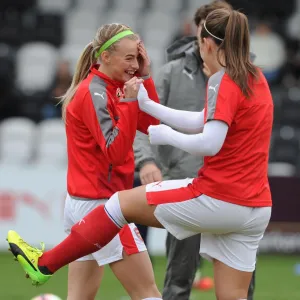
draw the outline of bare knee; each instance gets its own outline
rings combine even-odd
[[[237,290],[216,291],[216,296],[217,300],[247,300],[247,291],[246,291],[242,289],[235,289]]]
[[[81,299],[90,300],[95,300],[96,294],[94,295],[87,295],[86,293],[83,293],[79,294],[72,294],[67,296],[67,300],[83,300]]]
[[[161,298],[161,295],[156,285],[155,280],[154,274],[149,256],[147,251],[145,251],[131,255],[127,255],[124,250],[122,260],[110,264],[112,271],[122,284],[125,289],[132,300],[139,300],[147,298]],[[130,270],[130,275],[129,277],[128,270]]]
[[[241,271],[229,266],[218,260],[214,260],[214,272],[216,291],[217,300],[242,300],[247,299],[248,290],[252,274],[253,273],[249,272]]]
[[[67,300],[94,300],[100,286],[101,279],[103,275],[103,268],[98,266],[97,261],[82,261],[80,262],[74,262],[69,265],[68,280],[68,295]]]
[[[153,282],[149,282],[139,285],[137,285],[131,289],[127,291],[129,295],[132,300],[138,300],[147,298],[151,297],[156,298],[160,298],[162,297],[161,294],[158,289],[153,279]]]
[[[149,269],[149,273],[145,271],[139,273],[139,276],[132,276],[135,277],[128,280],[126,280],[122,275],[122,278],[119,278],[125,289],[132,300],[139,300],[147,298],[161,298],[161,294],[158,289],[155,281],[154,274]]]
[[[73,287],[69,285],[68,289],[68,293],[67,300],[83,300],[81,299],[88,300],[94,300],[97,294],[98,290],[98,286],[90,286],[87,288],[83,287],[85,286],[80,285],[79,288],[74,286]]]

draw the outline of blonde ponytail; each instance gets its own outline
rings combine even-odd
[[[72,100],[77,90],[78,86],[82,80],[84,80],[87,76],[90,68],[95,61],[94,54],[94,49],[92,43],[89,43],[85,48],[82,53],[78,61],[76,66],[75,73],[74,73],[71,85],[65,94],[61,97],[62,107],[62,118],[65,122],[66,120],[66,110],[68,105]]]

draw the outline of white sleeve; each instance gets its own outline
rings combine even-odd
[[[182,132],[191,133],[198,133],[202,131],[204,124],[204,109],[200,112],[196,112],[179,110],[173,109],[157,103],[151,100],[146,101],[140,106],[141,110],[156,118],[160,120],[164,123]]]
[[[214,120],[208,122],[204,125],[203,132],[198,134],[188,135],[181,133],[171,129],[171,133],[166,136],[166,143],[194,155],[205,156],[213,156],[217,154],[221,149],[224,143],[228,130],[228,126],[225,122]]]

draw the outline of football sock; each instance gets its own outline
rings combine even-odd
[[[119,202],[118,193],[115,193],[108,201],[105,206],[99,206],[93,210],[80,221],[72,227],[71,232],[67,238],[54,248],[44,253],[39,259],[38,264],[40,271],[45,274],[50,274],[55,272],[62,267],[79,258],[99,250],[111,241],[119,232],[122,227],[127,224],[127,223],[122,213]]]

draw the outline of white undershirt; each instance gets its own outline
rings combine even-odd
[[[191,133],[198,133],[202,131],[204,123],[204,109],[200,112],[195,112],[179,110],[174,109],[164,106],[153,101],[149,99],[148,94],[145,88],[141,85],[138,96],[139,104],[141,110],[156,118],[160,120],[164,123],[182,132]]]
[[[221,121],[213,120],[206,123],[202,133],[194,134],[190,134],[190,135],[178,132],[171,128],[167,130],[161,130],[159,134],[159,138],[150,135],[150,142],[153,144],[159,144],[161,145],[168,144],[187,152],[193,155],[200,156],[213,156],[217,154],[221,149],[224,143],[227,133],[228,129],[228,125]]]
[[[228,125],[222,121],[212,120],[204,124],[204,110],[200,112],[192,112],[172,109],[157,103],[149,99],[147,92],[142,84],[141,86],[138,97],[140,109],[143,111],[169,125],[169,126],[164,125],[152,126],[149,127],[149,136],[151,144],[158,145],[164,145],[168,144],[194,155],[205,156],[213,156],[217,154],[222,147],[228,131]],[[170,126],[185,133],[195,133],[193,134],[185,134],[177,131],[169,127]]]

